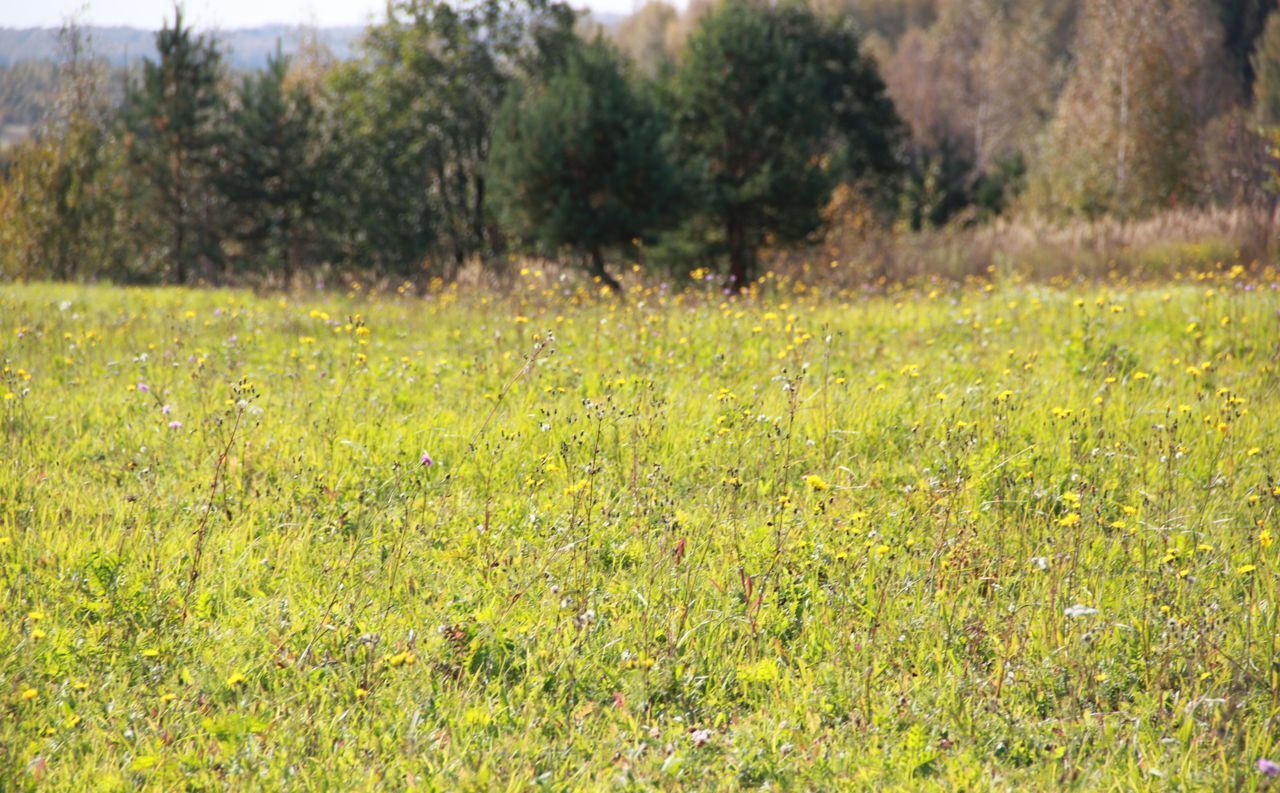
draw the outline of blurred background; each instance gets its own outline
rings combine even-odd
[[[118,1],[79,6],[37,5],[6,10],[0,30],[0,270],[4,277],[319,287],[348,277],[424,288],[463,279],[499,288],[528,260],[617,289],[652,275],[713,274],[740,290],[771,269],[817,280],[875,283],[925,276],[960,279],[1016,270],[1033,277],[1124,275],[1160,277],[1184,268],[1255,267],[1276,260],[1280,177],[1280,8],[1275,0],[814,0],[784,4],[737,0],[575,7],[543,0],[440,2],[167,5]]]

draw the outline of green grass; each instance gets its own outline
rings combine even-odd
[[[766,297],[737,301],[715,293],[635,292],[625,304],[563,295],[531,274],[513,297],[492,300],[446,290],[428,299],[357,294],[259,298],[247,293],[32,285],[0,289],[0,789],[555,789],[640,788],[1265,789],[1259,758],[1280,759],[1277,553],[1280,449],[1280,291],[1227,275],[1154,287],[1001,285],[824,296],[780,284]]]

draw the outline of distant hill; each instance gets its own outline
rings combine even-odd
[[[313,33],[340,61],[352,57],[357,42],[364,31],[362,26],[307,28],[285,25],[270,25],[261,27],[211,31],[223,45],[227,63],[233,70],[262,68],[279,41],[286,54],[295,51],[303,33]],[[155,55],[155,31],[129,27],[85,26],[84,30],[89,35],[94,53],[114,65],[124,65]],[[58,58],[58,28],[12,28],[0,27],[0,67],[22,62],[54,60]],[[591,18],[605,29],[616,26],[626,15],[607,12],[590,12]]]
[[[223,45],[228,65],[234,69],[251,69],[263,66],[279,41],[285,53],[295,51],[304,29],[296,26],[272,25],[254,28],[212,31]],[[115,65],[124,65],[155,54],[155,31],[126,27],[107,27],[87,26],[83,29],[89,35],[94,53]],[[52,60],[58,58],[58,30],[54,28],[30,28],[20,29],[0,27],[0,67],[26,61]],[[319,40],[325,44],[338,59],[351,57],[354,44],[363,32],[362,26],[311,29]]]

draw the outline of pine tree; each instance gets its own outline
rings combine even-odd
[[[868,179],[896,168],[895,148],[900,124],[873,64],[860,53],[858,40],[850,28],[825,22],[801,4],[770,6],[750,0],[729,0],[708,14],[690,39],[672,89],[675,131],[680,161],[695,181],[698,221],[717,227],[716,248],[728,258],[730,287],[744,290],[755,276],[757,251],[766,241],[791,242],[808,239],[821,226],[821,211],[840,178]]]
[[[289,60],[278,49],[263,71],[244,77],[238,88],[236,105],[230,113],[224,161],[218,177],[218,187],[228,203],[232,234],[240,246],[239,255],[242,265],[281,271],[286,283],[292,282],[308,249],[318,237],[315,226],[324,184],[322,154],[316,142],[317,113],[309,95],[298,86],[286,87]]]
[[[604,250],[628,247],[632,241],[660,229],[674,199],[674,179],[662,145],[663,126],[656,106],[629,83],[615,51],[601,39],[575,47],[565,66],[544,83],[513,94],[504,105],[496,122],[490,171],[501,218],[516,237],[553,252],[567,248],[586,254],[591,274],[616,292],[622,287],[604,268]]]
[[[1262,125],[1269,127],[1280,127],[1280,11],[1270,15],[1263,33],[1259,38],[1251,60],[1256,79],[1253,86],[1255,102],[1255,114]]]
[[[139,190],[137,197],[139,213],[154,220],[154,225],[139,229],[166,265],[171,280],[184,284],[195,273],[209,273],[221,258],[222,208],[212,184],[220,155],[221,134],[220,123],[225,111],[225,98],[220,90],[221,55],[214,41],[185,27],[181,7],[175,7],[173,25],[166,24],[156,37],[158,59],[145,61],[141,83],[129,86],[123,110],[129,162]]]

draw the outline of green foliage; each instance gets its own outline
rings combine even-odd
[[[124,205],[123,174],[120,146],[100,122],[78,117],[59,130],[41,134],[19,145],[11,155],[8,176],[0,187],[0,213],[6,220],[0,224],[0,272],[17,279],[48,278],[68,280],[126,276],[128,250],[119,233]]]
[[[368,29],[362,59],[342,66],[334,77],[335,109],[342,158],[337,169],[345,190],[337,200],[346,210],[344,245],[349,259],[367,262],[385,271],[407,274],[420,272],[425,261],[430,273],[452,276],[470,256],[491,257],[503,249],[503,241],[495,226],[485,172],[494,117],[510,86],[519,78],[537,76],[553,68],[572,39],[573,12],[565,5],[547,0],[490,0],[456,5],[434,0],[412,0],[390,6],[387,20]]]
[[[240,246],[236,257],[241,268],[281,273],[288,284],[306,261],[316,259],[322,237],[321,200],[329,186],[326,182],[328,150],[319,141],[320,119],[309,95],[298,86],[285,87],[289,60],[278,52],[263,71],[243,78],[228,123],[224,158],[217,173],[216,184],[231,213],[231,229]]]
[[[1256,77],[1254,84],[1255,112],[1259,122],[1265,126],[1280,126],[1280,13],[1272,13],[1268,19],[1264,31],[1257,41],[1251,60]]]
[[[695,191],[694,218],[717,228],[717,251],[728,258],[730,283],[744,289],[755,276],[757,251],[766,241],[793,242],[808,239],[821,226],[821,211],[840,178],[868,178],[893,169],[898,122],[873,64],[859,53],[857,38],[848,27],[829,24],[800,4],[785,4],[774,7],[747,0],[730,0],[707,15],[690,39],[672,89],[675,147]]]
[[[555,254],[567,249],[588,255],[592,273],[612,289],[620,286],[603,267],[603,251],[621,249],[660,230],[670,216],[675,199],[675,175],[665,152],[663,120],[654,102],[630,83],[613,48],[599,39],[573,48],[562,67],[543,84],[536,83],[511,93],[497,118],[489,173],[506,227],[516,238],[533,244],[533,250]]]
[[[1005,282],[844,291],[791,288],[774,280],[754,298],[726,300],[719,289],[639,290],[624,302],[528,275],[511,297],[448,288],[425,301],[387,294],[255,295],[247,291],[15,285],[0,292],[0,789],[9,790],[742,790],[1270,790],[1257,760],[1280,761],[1275,666],[1280,623],[1280,400],[1276,400],[1276,271],[1202,273],[1152,288],[1104,281],[1058,288]]]
[[[144,258],[168,280],[184,283],[194,277],[211,277],[222,262],[221,241],[225,225],[224,210],[213,179],[219,167],[226,99],[221,89],[221,54],[212,38],[195,34],[184,22],[181,7],[175,7],[172,26],[168,23],[156,34],[157,60],[146,60],[140,82],[129,86],[122,112],[134,204],[131,208],[138,218],[138,237],[145,241]]]
[[[59,34],[64,57],[59,66],[59,89],[51,101],[53,109],[37,132],[8,153],[4,178],[0,186],[0,272],[14,279],[53,278],[66,280],[125,275],[129,251],[122,233],[124,203],[122,151],[111,128],[102,86],[104,69],[90,54],[81,29],[69,24]]]

